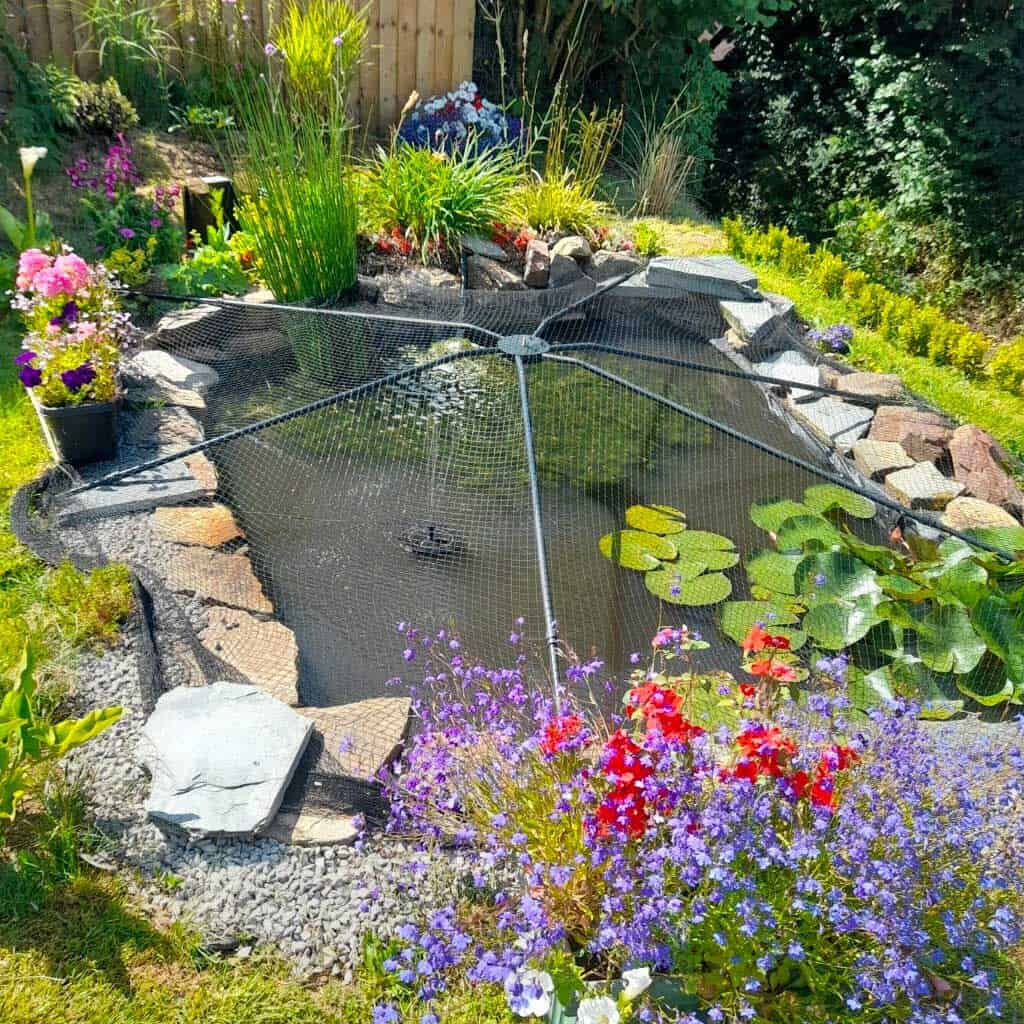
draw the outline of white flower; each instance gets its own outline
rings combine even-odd
[[[504,986],[509,1007],[519,1017],[543,1017],[549,1012],[551,1005],[551,995],[554,989],[553,979],[547,972],[531,969],[525,969],[507,976]]]
[[[37,162],[46,156],[48,151],[46,147],[20,147],[19,154],[24,176],[29,177],[32,173]]]
[[[649,967],[645,966],[622,972],[622,979],[624,986],[623,992],[627,999],[632,1000],[636,998],[649,988],[652,980]]]
[[[580,1002],[577,1013],[577,1024],[619,1024],[620,1015],[614,1000],[607,996],[586,998]]]

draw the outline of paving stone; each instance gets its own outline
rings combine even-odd
[[[780,294],[768,292],[763,292],[764,299],[770,303],[775,311],[776,315],[781,318],[787,317],[794,310],[795,306],[794,301],[786,296]]]
[[[550,277],[551,259],[548,243],[541,239],[531,239],[526,246],[523,280],[528,287],[541,289],[548,287]]]
[[[229,554],[198,548],[183,548],[167,568],[166,580],[171,589],[180,592],[193,593],[205,601],[259,613],[272,614],[273,606],[264,594],[248,558],[242,554]]]
[[[643,270],[644,266],[643,260],[631,253],[627,252],[600,250],[593,255],[591,263],[585,267],[585,273],[592,279],[598,282],[603,282],[627,274],[632,275]]]
[[[801,353],[791,350],[787,350],[755,365],[753,370],[760,374],[782,380],[794,385],[805,384],[821,386],[821,374],[819,368],[808,361]],[[790,397],[797,402],[813,400],[819,397],[819,393],[795,387],[790,390]]]
[[[142,410],[127,418],[128,422],[122,436],[125,442],[140,448],[159,448],[165,446],[173,448],[183,448],[198,444],[204,440],[204,432],[202,427],[186,410],[179,408],[153,408]]]
[[[89,519],[145,510],[165,505],[174,505],[205,497],[208,491],[182,461],[176,461],[150,470],[139,473],[118,482],[101,486],[63,500],[58,504],[57,517],[59,525],[67,525]]]
[[[774,331],[778,325],[776,310],[770,303],[761,301],[751,302],[725,300],[719,303],[720,309],[730,327],[745,343],[750,344],[759,341]]]
[[[127,369],[129,374],[135,377],[161,382],[178,389],[202,392],[219,382],[219,375],[216,370],[206,364],[158,349],[140,351],[129,361]]]
[[[886,477],[885,488],[893,498],[912,509],[942,509],[953,499],[959,496],[963,490],[963,485],[943,475],[931,461],[922,461],[909,468],[894,471]]]
[[[202,452],[197,452],[185,457],[183,462],[209,497],[217,492],[218,486],[218,478],[216,468],[210,459]]]
[[[1024,495],[1010,474],[1013,465],[1009,455],[996,440],[977,426],[965,425],[954,430],[949,443],[949,449],[953,465],[954,478],[965,484],[967,494],[1003,508],[1019,517],[1024,513]]]
[[[888,473],[913,466],[914,462],[899,443],[893,442],[876,441],[865,438],[857,441],[852,446],[851,452],[856,466],[867,477],[878,482],[883,482]]]
[[[162,695],[144,728],[137,753],[152,775],[151,791],[145,807],[151,819],[203,836],[249,836],[262,832],[271,824],[312,732],[312,723],[280,702],[250,686],[221,682],[204,687],[179,687]]]
[[[826,396],[815,400],[792,405],[791,409],[816,435],[842,452],[848,451],[854,443],[868,432],[872,422],[872,410],[859,406],[851,405],[831,396]]]
[[[299,812],[279,811],[264,833],[267,837],[284,844],[301,846],[310,845],[350,845],[359,837],[360,823],[355,816],[339,814],[328,809],[309,807]]]
[[[526,285],[521,276],[516,272],[496,261],[483,256],[471,255],[466,259],[466,272],[467,286],[474,290],[516,291],[525,289]]]
[[[233,667],[262,691],[291,706],[299,704],[298,679],[298,651],[294,633],[280,622],[257,619],[247,612],[232,608],[212,607],[208,610],[208,625],[200,634],[201,643],[212,653]]]
[[[916,461],[936,461],[944,456],[952,434],[952,429],[944,417],[927,410],[898,406],[879,406],[875,412],[875,418],[869,435],[872,440],[897,442],[901,444],[909,456]]]
[[[954,499],[948,504],[940,520],[945,525],[961,531],[977,528],[988,527],[1021,526],[1018,520],[1004,509],[997,505],[974,497],[962,496]]]
[[[571,285],[585,277],[584,273],[577,262],[569,256],[553,253],[550,260],[549,277],[549,287],[558,288]]]
[[[838,390],[842,390],[847,395],[882,400],[896,400],[905,396],[905,388],[899,376],[892,374],[883,374],[864,372],[856,372],[838,376],[834,385]]]
[[[349,704],[320,708],[299,708],[298,713],[311,718],[323,738],[324,752],[336,761],[340,771],[357,778],[371,781],[378,771],[394,757],[403,744],[408,727],[411,702],[409,698],[370,698]]]
[[[237,524],[231,511],[223,504],[218,503],[208,506],[164,507],[155,510],[152,516],[154,528],[163,537],[176,543],[216,548],[244,536]]]
[[[474,235],[462,235],[461,240],[461,246],[463,250],[473,255],[480,256],[503,263],[509,262],[510,256],[501,246],[490,240]]]
[[[589,242],[580,235],[572,235],[560,239],[551,246],[551,257],[560,256],[571,258],[580,264],[588,264],[592,257],[592,252]]]
[[[721,299],[745,301],[756,297],[750,293],[757,288],[757,279],[753,272],[728,256],[705,256],[701,257],[657,257],[650,262],[647,269],[647,280],[651,285],[710,295]]]

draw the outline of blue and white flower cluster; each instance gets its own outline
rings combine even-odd
[[[465,80],[453,91],[421,101],[408,115],[399,129],[399,137],[409,144],[451,154],[473,142],[480,151],[500,146],[518,144],[522,133],[522,122],[520,118],[507,116],[498,106],[482,97],[476,83]]]

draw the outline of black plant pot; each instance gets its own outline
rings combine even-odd
[[[52,454],[57,461],[75,466],[112,459],[116,455],[118,436],[118,415],[120,399],[105,402],[95,402],[63,407],[48,407],[34,401],[44,434]]]

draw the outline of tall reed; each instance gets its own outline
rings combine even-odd
[[[684,127],[686,121],[696,111],[694,107],[684,108],[680,93],[660,119],[656,114],[656,99],[643,103],[635,119],[627,123],[624,133],[625,166],[631,182],[634,198],[633,213],[638,216],[662,217],[670,214],[685,193],[687,184],[697,159],[688,152]]]

